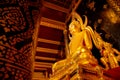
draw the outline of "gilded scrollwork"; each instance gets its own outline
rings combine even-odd
[[[106,0],[112,9],[120,16],[119,13],[120,15],[120,1],[118,0]]]

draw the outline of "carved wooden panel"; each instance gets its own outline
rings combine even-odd
[[[34,26],[32,22],[33,21],[32,14],[32,10],[31,12],[28,3],[27,5],[28,1],[24,0],[1,0],[0,3],[1,7],[0,5],[0,79],[3,80],[31,80],[32,75],[32,71],[34,55],[32,54],[33,38],[32,38],[34,31]]]

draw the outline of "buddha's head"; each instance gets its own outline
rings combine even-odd
[[[74,12],[72,14],[72,20],[69,26],[69,30],[71,34],[75,34],[73,33],[78,32],[84,30],[87,25],[87,18],[84,14],[85,20],[83,24],[83,21],[81,17],[78,13]]]
[[[78,21],[73,20],[70,24],[69,27],[70,34],[74,35],[73,34],[80,31],[80,25]]]

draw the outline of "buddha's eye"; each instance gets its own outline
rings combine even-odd
[[[71,33],[69,36],[72,37]]]
[[[71,29],[74,29],[76,27],[73,25],[72,24]]]

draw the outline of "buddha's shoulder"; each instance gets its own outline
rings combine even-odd
[[[79,32],[78,35],[82,35],[86,33],[85,29],[84,31]]]

